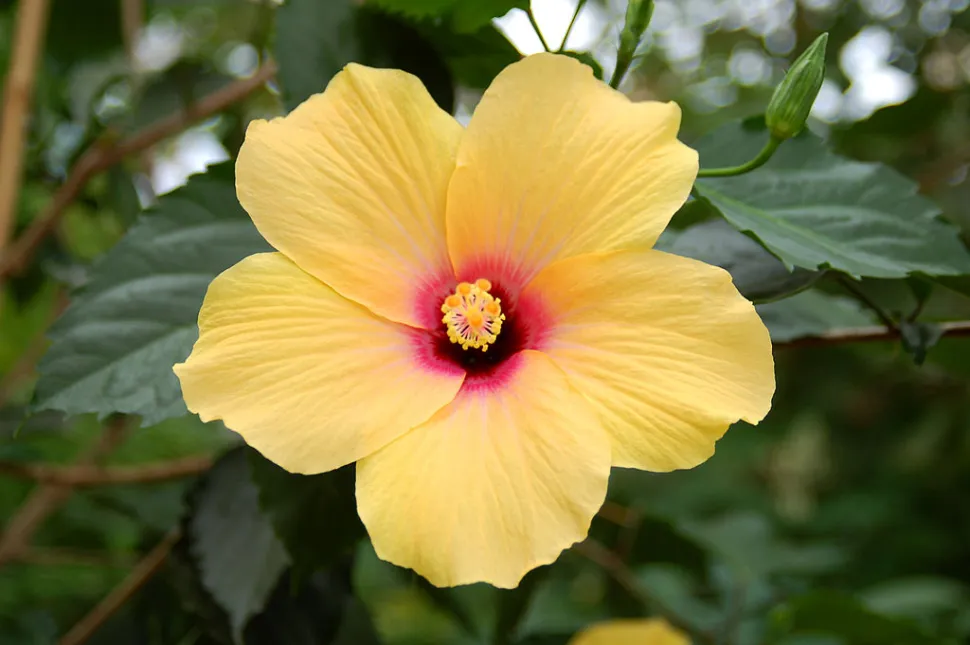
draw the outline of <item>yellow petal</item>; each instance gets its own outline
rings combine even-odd
[[[318,473],[337,468],[374,452],[427,419],[454,398],[463,380],[463,372],[434,364],[422,355],[418,336],[426,333],[379,317],[339,295],[276,252],[250,256],[217,277],[209,287],[199,318],[200,337],[186,362],[175,366],[186,404],[205,421],[220,419],[266,457],[293,473]]]
[[[563,549],[585,538],[592,518],[604,500],[610,468],[610,443],[583,397],[570,388],[562,372],[540,353],[526,350],[509,359],[510,364],[497,379],[462,389],[457,398],[429,421],[357,464],[357,508],[380,558],[413,569],[437,586],[451,586],[484,581],[503,588],[515,587],[527,571],[555,560]]]
[[[687,635],[669,625],[664,619],[625,619],[606,622],[592,626],[579,634],[570,641],[568,645],[690,645],[690,641]]]
[[[676,210],[685,202],[698,170],[697,153],[676,140],[681,114],[676,103],[634,102],[596,79],[588,67],[569,57],[538,53],[508,67],[495,79],[476,109],[459,147],[457,167],[448,193],[448,243],[458,276],[463,279],[485,278],[522,286],[547,263],[578,254],[638,246],[652,246]]]
[[[439,109],[417,78],[396,70],[378,70],[352,64],[334,77],[324,93],[312,97],[286,118],[250,123],[236,166],[237,194],[262,235],[280,252],[343,295],[392,320],[416,326],[439,326],[440,294],[455,286],[445,242],[444,221],[446,194],[462,129],[450,115]]]
[[[752,305],[737,292],[727,271],[700,262],[656,251],[623,251],[572,258],[547,267],[526,289],[523,297],[536,298],[548,311],[552,325],[542,349],[566,372],[572,384],[594,404],[613,440],[613,465],[659,471],[693,467],[713,455],[714,445],[730,424],[740,419],[756,424],[768,412],[774,389],[773,357],[768,333]]]

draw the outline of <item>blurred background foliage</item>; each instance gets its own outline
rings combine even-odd
[[[284,473],[238,446],[233,434],[182,415],[139,429],[124,417],[44,412],[25,418],[23,408],[35,399],[36,364],[45,347],[45,331],[75,290],[98,280],[91,267],[116,244],[141,211],[209,165],[234,158],[249,119],[280,114],[314,92],[348,59],[405,69],[420,75],[439,104],[467,121],[481,92],[504,65],[542,48],[519,1],[378,0],[362,6],[339,0],[290,0],[287,5],[241,0],[53,0],[33,97],[14,239],[39,218],[86,149],[131,135],[251,76],[271,58],[282,63],[275,80],[88,180],[28,263],[4,280],[0,294],[0,582],[0,644],[43,645],[55,643],[155,552],[157,572],[94,632],[62,643],[180,645],[224,643],[351,644],[565,643],[579,627],[610,617],[661,614],[690,629],[699,643],[868,644],[970,643],[970,340],[942,338],[919,367],[897,341],[781,347],[776,352],[779,387],[769,419],[755,429],[742,424],[728,432],[711,461],[693,470],[660,475],[615,469],[607,502],[586,542],[507,593],[480,586],[441,591],[375,557],[355,516],[345,473],[292,490]],[[970,230],[970,14],[967,0],[657,0],[653,20],[623,89],[634,99],[676,100],[684,108],[683,138],[691,144],[721,124],[761,113],[789,62],[821,32],[829,31],[827,75],[809,126],[846,157],[886,163],[914,180],[965,233]],[[876,322],[836,280],[824,275],[811,290],[761,310],[777,340]],[[856,289],[882,309],[931,321],[970,319],[970,280],[959,277],[932,284],[919,280],[863,280]],[[185,465],[186,475],[152,482],[69,487],[35,483],[22,465],[94,463],[120,468],[159,463]],[[626,2],[589,0],[577,17],[566,46],[610,77]],[[532,8],[547,41],[557,48],[574,14],[576,0],[534,0]],[[18,2],[0,1],[0,69],[8,69]],[[711,219],[696,205],[675,217],[674,230]],[[730,236],[714,230],[701,255],[722,249]],[[193,203],[217,202],[214,189],[198,184]],[[106,261],[102,274],[127,271]]]

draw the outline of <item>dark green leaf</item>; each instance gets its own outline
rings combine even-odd
[[[288,0],[277,11],[277,30],[275,52],[279,66],[278,79],[281,85],[285,104],[289,110],[294,108],[312,95],[323,91],[330,79],[348,63],[359,59],[360,54],[355,23],[358,8],[353,0]]]
[[[792,600],[771,612],[773,630],[778,637],[791,634],[825,634],[839,636],[845,645],[940,645],[940,640],[925,634],[914,626],[899,619],[894,619],[872,612],[853,596],[835,591],[815,591]]]
[[[488,25],[493,18],[502,16],[515,8],[526,10],[529,6],[529,0],[480,0],[470,1],[466,0],[456,4],[452,16],[452,24],[455,31],[459,33],[470,33]]]
[[[496,622],[492,641],[502,643],[515,641],[520,626],[532,602],[534,594],[540,583],[546,576],[549,570],[548,565],[531,571],[523,578],[515,589],[498,590]]]
[[[872,326],[874,322],[868,313],[855,301],[848,298],[833,296],[817,290],[808,290],[780,301],[757,305],[757,311],[768,328],[773,342],[778,343],[788,342],[803,337],[818,336],[833,329]]]
[[[379,645],[381,641],[366,607],[358,600],[352,599],[346,608],[339,632],[333,641],[334,645]]]
[[[259,489],[260,504],[272,523],[277,535],[288,551],[296,569],[300,572],[311,571],[332,565],[335,561],[352,553],[357,541],[366,534],[357,514],[355,495],[355,470],[353,464],[334,471],[311,476],[289,473],[250,449],[249,455],[254,480]]]
[[[371,66],[401,69],[418,76],[441,107],[449,112],[453,112],[454,88],[449,67],[419,29],[393,16],[385,15],[347,0],[320,2],[316,0],[289,0],[278,10],[276,55],[280,66],[279,77],[287,107],[291,110],[312,95],[323,91],[332,77],[351,61]]]
[[[187,526],[190,551],[199,571],[202,584],[228,616],[234,639],[238,643],[242,643],[242,633],[250,619],[262,611],[288,564],[286,550],[276,537],[271,524],[259,508],[258,491],[252,480],[245,450],[236,448],[221,459],[206,476],[193,498]]]
[[[521,54],[495,26],[487,25],[472,33],[464,34],[456,34],[444,26],[425,22],[417,26],[420,31],[436,49],[450,68],[456,83],[475,89],[485,89],[504,68],[521,59]]]
[[[440,17],[450,12],[460,0],[367,0],[368,4],[389,12],[397,13],[414,18],[423,18]]]
[[[668,230],[657,244],[659,249],[719,266],[731,273],[734,284],[745,297],[753,301],[767,301],[783,297],[807,288],[820,276],[819,272],[797,268],[790,270],[780,261],[755,241],[737,231],[722,219],[715,219],[700,223],[680,232]],[[692,200],[684,209],[708,209],[707,200]]]
[[[454,112],[455,91],[451,71],[437,51],[416,28],[394,17],[371,11],[360,10],[356,21],[361,45],[361,61],[372,67],[400,69],[419,77],[440,108],[450,113]]]
[[[345,566],[326,572],[318,572],[294,589],[292,574],[281,578],[264,610],[252,619],[245,631],[245,645],[328,645],[336,641],[344,620],[344,615],[352,600],[350,584],[349,567]]]
[[[210,168],[209,173],[191,178],[188,185],[162,198],[157,208],[144,214],[117,246],[93,268],[91,281],[51,330],[52,345],[39,365],[40,377],[37,386],[37,408],[61,410],[69,414],[96,413],[102,417],[115,412],[141,415],[145,425],[187,413],[172,366],[187,357],[197,336],[197,316],[207,286],[215,276],[248,255],[269,249],[236,200],[231,162]]]
[[[809,133],[783,144],[768,164],[754,172],[736,177],[699,180],[696,187],[739,230],[751,232],[786,264],[810,269],[831,268],[856,276],[896,278],[919,272],[934,276],[970,273],[970,255],[957,236],[955,228],[939,220],[939,210],[933,203],[917,194],[917,185],[884,165],[851,161],[827,151],[821,141]],[[735,166],[755,156],[766,140],[766,132],[749,124],[726,126],[697,143],[703,167]]]

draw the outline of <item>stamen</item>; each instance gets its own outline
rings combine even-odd
[[[491,282],[485,279],[477,279],[474,284],[464,282],[457,285],[455,292],[447,297],[441,307],[443,315],[442,321],[446,326],[448,336],[452,343],[458,344],[464,349],[479,348],[484,352],[496,340],[506,316],[501,311],[501,300],[492,296],[489,292],[492,287]]]

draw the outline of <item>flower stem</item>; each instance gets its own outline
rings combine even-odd
[[[580,13],[586,3],[586,0],[579,0],[579,1],[561,42],[558,52],[562,52],[565,48],[569,37]]]
[[[698,173],[698,178],[711,177],[725,177],[741,175],[752,171],[764,165],[773,155],[781,143],[781,140],[771,137],[760,152],[752,159],[745,163],[737,166],[721,168],[700,169]]]
[[[528,17],[531,24],[543,47],[546,52],[550,52],[551,50],[540,29],[537,22],[533,11],[531,5],[527,12]]]
[[[625,76],[633,60],[632,57],[626,56],[621,53],[618,56],[615,69],[609,83],[610,87],[617,89]]]

